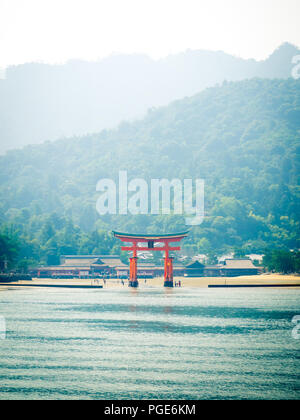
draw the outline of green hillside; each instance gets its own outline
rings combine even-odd
[[[127,170],[129,179],[139,177],[148,180],[152,178],[203,178],[205,182],[205,219],[202,225],[193,227],[185,248],[195,252],[218,254],[232,249],[244,251],[261,252],[267,247],[299,248],[299,208],[300,98],[300,81],[253,79],[247,81],[226,83],[206,90],[195,96],[174,102],[169,106],[150,110],[145,119],[131,123],[122,123],[117,129],[81,137],[70,138],[10,152],[0,158],[0,217],[3,234],[21,237],[20,251],[23,257],[52,262],[61,253],[117,252],[119,245],[107,232],[112,229],[145,232],[169,232],[186,229],[183,218],[178,216],[99,216],[96,211],[96,183],[101,178],[117,179],[119,170]]]

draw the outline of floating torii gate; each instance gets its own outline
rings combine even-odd
[[[137,252],[142,251],[165,251],[164,264],[164,287],[173,287],[173,257],[170,257],[169,252],[172,251],[180,251],[180,246],[170,246],[170,243],[175,242],[179,243],[184,238],[188,235],[188,232],[178,233],[179,234],[156,235],[145,235],[121,233],[113,231],[114,236],[120,239],[122,242],[131,243],[131,246],[123,246],[120,248],[124,251],[132,251],[133,255],[130,259],[130,266],[129,287],[138,287],[137,266]],[[163,243],[164,245],[155,247],[155,243]],[[147,246],[139,246],[139,243],[147,243]]]

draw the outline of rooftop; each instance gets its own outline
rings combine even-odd
[[[230,269],[254,269],[256,268],[253,263],[252,260],[248,259],[226,259],[225,262],[224,266],[221,268]]]

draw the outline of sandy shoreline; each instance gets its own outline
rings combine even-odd
[[[174,283],[180,280],[182,287],[195,288],[206,288],[210,285],[272,285],[277,286],[292,285],[300,288],[300,276],[295,275],[265,274],[266,275],[250,276],[244,276],[231,278],[219,277],[199,277],[195,278],[181,277],[176,277]],[[23,285],[46,285],[85,286],[103,286],[103,288],[120,288],[127,287],[128,283],[125,280],[123,285],[121,280],[113,279],[107,279],[105,283],[101,280],[85,279],[45,279],[35,278],[31,281],[25,281],[13,282],[8,284],[2,285],[2,287],[13,286],[14,284]],[[164,281],[162,277],[149,279],[139,279],[139,287],[163,287]]]

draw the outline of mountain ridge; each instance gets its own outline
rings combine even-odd
[[[299,52],[298,48],[286,43],[273,52],[265,61],[245,60],[219,51],[215,52],[202,50],[188,51],[157,60],[153,60],[145,55],[121,55],[111,56],[94,63],[75,60],[59,66],[43,64],[27,64],[8,68],[6,80],[0,80],[0,154],[6,150],[21,147],[26,144],[42,143],[47,140],[86,134],[117,126],[120,122],[142,118],[150,107],[164,106],[175,100],[194,95],[208,87],[213,86],[226,80],[241,80],[255,77],[286,78],[290,76],[292,67],[291,57]]]

